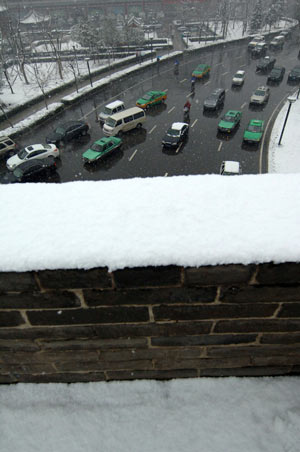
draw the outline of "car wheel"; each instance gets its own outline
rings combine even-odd
[[[136,128],[140,129],[142,126],[141,122],[140,124],[139,122],[136,127]]]
[[[118,137],[122,137],[123,133],[122,131],[119,131],[117,135]]]
[[[86,136],[87,135],[87,131],[85,128],[81,133],[82,136]]]

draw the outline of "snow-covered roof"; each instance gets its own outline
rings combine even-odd
[[[181,130],[184,125],[186,125],[186,123],[180,122],[174,122],[172,125],[172,129],[177,130]]]
[[[43,16],[33,10],[26,16],[21,20],[20,21],[21,24],[27,25],[31,24],[35,24],[48,21],[50,20],[50,16]]]
[[[106,107],[110,108],[112,109],[117,107],[121,105],[122,104],[124,104],[124,102],[120,100],[115,100],[117,101],[114,101],[106,105]]]

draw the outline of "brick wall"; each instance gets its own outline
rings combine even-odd
[[[125,269],[110,273],[104,268],[88,270],[47,271],[24,273],[0,273],[0,382],[70,382],[146,378],[162,379],[184,377],[215,376],[247,376],[297,374],[300,369],[300,264],[279,264],[209,266],[197,268],[183,268],[174,266]]]

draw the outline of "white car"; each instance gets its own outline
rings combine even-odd
[[[17,166],[26,161],[33,159],[46,158],[52,156],[55,158],[59,157],[59,151],[55,144],[35,144],[34,145],[30,145],[22,149],[15,155],[8,159],[6,163],[8,170],[13,171]]]
[[[239,175],[242,173],[240,163],[236,161],[223,161],[220,168],[220,174],[223,175]]]
[[[240,86],[244,83],[245,79],[245,71],[241,70],[238,70],[234,76],[232,80],[232,85],[236,85]]]
[[[253,104],[262,105],[268,101],[270,94],[270,90],[268,87],[264,86],[260,86],[255,90],[250,99],[250,104]]]
[[[248,47],[248,49],[253,49],[258,43],[262,43],[266,41],[265,40],[264,36],[256,36],[249,42]]]

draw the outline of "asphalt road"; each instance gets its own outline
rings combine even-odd
[[[263,119],[270,125],[276,116],[276,110],[288,94],[295,91],[296,87],[287,84],[287,76],[290,69],[297,64],[298,46],[291,40],[286,43],[283,50],[276,54],[276,64],[285,66],[286,72],[284,79],[279,85],[271,86],[271,95],[268,103],[263,107],[249,107],[249,100],[252,93],[257,87],[266,83],[267,75],[255,72],[257,60],[251,58],[246,43],[230,44],[223,47],[207,48],[196,54],[184,57],[180,62],[179,76],[173,74],[173,62],[161,63],[121,82],[113,82],[109,89],[70,108],[20,138],[18,144],[22,146],[45,141],[45,137],[60,123],[70,119],[85,118],[91,126],[89,135],[62,147],[57,174],[52,180],[56,182],[64,182],[76,180],[106,180],[122,178],[218,173],[222,160],[236,160],[241,163],[243,174],[255,174],[267,171],[267,147],[242,146],[243,131],[251,118]],[[114,99],[122,99],[127,107],[135,105],[135,101],[145,92],[152,89],[167,90],[168,97],[166,103],[147,110],[147,120],[143,128],[123,135],[123,144],[120,150],[93,165],[83,164],[82,153],[97,139],[104,135],[96,119],[103,106]],[[188,140],[182,147],[172,151],[164,150],[161,145],[163,135],[172,122],[183,120],[183,106],[187,99],[191,98],[190,131]],[[241,124],[235,133],[226,137],[217,135],[217,125],[221,117],[229,109],[236,109],[242,111]],[[216,113],[203,113],[203,101],[213,89],[219,87],[226,88],[225,106]],[[195,95],[190,97],[190,82],[192,70],[200,63],[207,63],[211,65],[210,77],[196,83]],[[246,70],[246,79],[242,88],[232,88],[231,83],[232,77],[238,69]],[[2,162],[1,170],[5,169]]]

